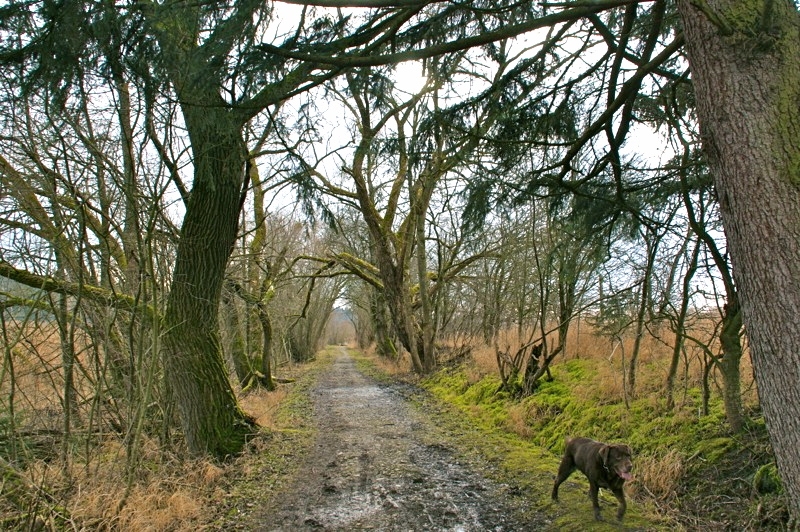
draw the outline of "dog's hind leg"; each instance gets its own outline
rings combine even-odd
[[[558,491],[560,484],[564,482],[574,471],[576,467],[572,455],[567,451],[565,454],[559,467],[558,473],[554,485],[551,496],[554,501],[558,501]]]

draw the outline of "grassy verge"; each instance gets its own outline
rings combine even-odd
[[[746,432],[734,435],[729,433],[720,401],[712,401],[708,415],[698,413],[699,391],[688,387],[681,391],[680,407],[666,412],[660,395],[651,391],[626,403],[603,396],[602,387],[596,385],[597,360],[576,358],[556,365],[553,382],[543,382],[533,396],[520,400],[498,391],[500,380],[493,374],[477,375],[469,363],[446,367],[418,383],[432,395],[422,407],[429,412],[439,409],[441,425],[448,425],[459,447],[482,462],[490,476],[513,487],[526,502],[530,511],[541,512],[551,517],[554,530],[619,530],[618,526],[612,523],[616,501],[609,493],[600,498],[607,523],[594,523],[587,495],[588,481],[577,472],[560,489],[560,503],[552,503],[549,495],[566,436],[585,436],[604,441],[629,443],[635,451],[635,481],[628,485],[629,507],[624,529],[639,530],[711,529],[716,530],[781,530],[786,516],[763,421],[755,411]],[[386,371],[386,365],[376,361],[374,372]]]

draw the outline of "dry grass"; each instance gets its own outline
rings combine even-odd
[[[145,531],[184,531],[195,530],[209,520],[208,512],[212,499],[222,496],[219,486],[223,471],[219,466],[204,460],[177,461],[167,459],[154,442],[146,442],[140,464],[132,477],[126,473],[126,462],[124,450],[118,442],[109,441],[95,449],[92,461],[85,463],[74,462],[67,464],[60,460],[37,460],[30,463],[23,473],[32,486],[44,486],[53,498],[51,503],[40,503],[36,511],[43,523],[52,521],[54,515],[69,515],[69,520],[56,529],[124,530],[134,532]]]
[[[573,359],[593,359],[597,373],[587,385],[573,391],[580,397],[593,400],[601,405],[623,401],[630,388],[626,378],[634,345],[634,338],[632,333],[617,339],[599,335],[589,323],[578,321],[571,327],[567,342],[566,352],[559,354],[552,363],[553,371],[557,371],[560,364]],[[674,334],[666,327],[647,331],[641,340],[637,364],[635,392],[629,399],[663,394],[673,350]],[[679,358],[677,387],[701,387],[705,362],[703,352],[688,340]],[[471,362],[465,369],[468,381],[473,384],[487,375],[498,374],[496,348],[476,340],[472,345]],[[747,404],[756,404],[758,400],[755,388],[750,358],[746,353],[741,362],[743,401]],[[520,333],[507,331],[500,334],[497,343],[498,347],[513,354],[536,335],[526,331]],[[690,335],[697,338],[712,338],[713,325],[709,320],[696,319],[693,323]],[[718,373],[712,370],[710,381],[713,390],[719,393],[722,385]],[[556,345],[558,341],[556,335],[549,335],[548,346]],[[717,343],[711,342],[712,353],[718,351]]]
[[[279,407],[288,394],[286,387],[278,387],[278,389],[270,392],[263,389],[257,389],[250,392],[240,398],[240,404],[243,410],[250,415],[255,418],[257,423],[261,426],[271,430],[277,428],[275,416]]]
[[[65,509],[75,529],[143,531],[200,530],[211,520],[212,502],[225,498],[224,484],[225,468],[207,461],[180,460],[158,448],[158,441],[143,439],[134,473],[126,471],[126,452],[119,440],[108,437],[90,451],[89,460],[73,455],[68,463],[64,463],[57,447],[44,459],[28,458],[26,466],[20,470],[31,486],[45,486],[54,499],[37,510],[45,517],[48,504],[55,513],[59,506]],[[63,387],[59,341],[52,329],[44,328],[19,332],[20,341],[13,346],[16,411],[21,421],[16,430],[60,430],[63,421],[59,394]],[[554,360],[553,371],[558,379],[559,365],[576,358],[592,360],[596,374],[571,392],[596,404],[605,404],[623,401],[626,391],[623,382],[623,361],[629,365],[634,339],[626,336],[619,341],[596,335],[587,323],[572,326],[567,349]],[[655,409],[662,392],[672,351],[670,331],[656,331],[643,337],[638,366],[636,397],[653,397]],[[637,482],[631,483],[631,489],[647,492],[664,501],[673,496],[684,470],[680,455],[672,451],[662,456],[642,456],[637,458]],[[275,391],[254,390],[239,398],[243,409],[269,430],[280,429],[276,414],[288,394],[284,386]],[[525,438],[532,438],[531,426],[554,415],[550,410],[522,401],[510,407],[506,422],[509,429]],[[498,374],[495,347],[474,341],[464,370],[469,384],[475,384],[485,376]],[[702,353],[688,344],[680,362],[678,387],[695,386],[702,380]],[[742,358],[742,386],[745,404],[757,404],[757,399],[749,357]],[[395,361],[372,356],[383,372],[393,375],[409,375],[411,370],[407,356]],[[514,352],[531,337],[525,332],[521,340],[515,332],[502,335],[497,344]],[[76,387],[81,398],[92,398],[91,382],[78,370]],[[10,397],[8,373],[0,382],[0,397]],[[709,334],[709,324],[698,322],[692,335],[701,336]],[[89,353],[82,351],[78,360],[86,367],[90,367]],[[712,372],[712,388],[719,390],[718,376]],[[460,345],[446,346],[449,352],[459,352]],[[553,345],[556,341],[554,337],[547,340]]]
[[[472,363],[469,370],[475,373],[472,377],[476,383],[481,378],[486,375],[493,374],[497,374],[498,370],[495,348],[484,345],[473,346],[472,355]]]
[[[579,398],[592,400],[598,404],[609,404],[624,401],[627,392],[629,400],[663,395],[673,351],[674,333],[665,326],[647,329],[641,340],[637,363],[635,391],[631,393],[627,375],[635,340],[632,332],[617,338],[598,334],[596,329],[587,321],[577,321],[571,326],[567,341],[567,348],[554,359],[552,367],[556,373],[560,365],[572,359],[591,359],[597,371],[590,382],[573,391]],[[469,384],[475,384],[487,375],[498,375],[497,348],[513,354],[523,345],[538,337],[538,332],[512,330],[500,332],[496,345],[487,345],[477,338],[468,341],[470,349],[469,362],[463,368]],[[691,341],[687,341],[679,359],[675,393],[676,401],[680,406],[682,389],[702,386],[705,361],[703,351]],[[750,359],[745,348],[745,354],[741,360],[743,402],[747,405],[756,405],[758,400]],[[373,356],[375,351],[369,348],[366,352],[387,374],[409,376],[411,369],[407,354],[395,361]],[[713,322],[697,316],[691,323],[689,333],[693,338],[710,339],[714,332]],[[439,343],[440,363],[448,363],[448,353],[458,351],[465,341],[462,337],[458,342],[444,340]],[[713,392],[720,393],[723,385],[718,371],[712,369],[709,381]],[[554,333],[548,336],[548,346],[557,345],[558,339]],[[720,347],[712,340],[710,348],[716,354]]]
[[[111,439],[94,448],[89,461],[64,463],[60,458],[30,461],[22,472],[31,486],[44,486],[55,499],[49,513],[57,512],[58,507],[64,508],[72,523],[67,529],[120,530],[135,532],[189,531],[204,530],[213,519],[215,509],[226,496],[226,476],[228,467],[205,460],[182,460],[160,449],[157,441],[143,438],[136,466],[132,474],[126,470],[126,451],[119,440]],[[278,426],[275,414],[288,392],[280,386],[275,392],[256,390],[243,397],[241,403],[244,410],[255,417],[260,425],[272,430]],[[48,507],[42,506],[36,512],[43,516],[40,521],[47,522]]]
[[[517,403],[509,408],[508,413],[507,429],[512,432],[524,438],[528,439],[534,437],[534,432],[532,426],[538,421],[550,416],[550,412],[531,403]]]
[[[13,374],[14,430],[19,438],[15,452],[11,454],[11,462],[0,461],[6,472],[22,480],[15,486],[15,501],[7,499],[0,504],[0,529],[10,523],[15,527],[36,522],[35,527],[55,530],[198,531],[211,521],[213,509],[225,498],[224,477],[228,468],[205,460],[186,460],[184,451],[179,448],[168,451],[161,449],[157,440],[142,435],[136,450],[135,465],[131,467],[122,438],[110,431],[101,436],[99,430],[109,431],[94,415],[92,398],[96,396],[93,354],[83,347],[89,343],[79,338],[78,366],[74,375],[79,404],[78,415],[73,421],[72,451],[65,462],[62,445],[63,411],[60,398],[64,385],[60,341],[52,323],[8,333],[17,340],[11,347],[11,367],[7,362],[0,379],[0,447],[5,444],[2,422],[7,415]],[[284,386],[275,391],[255,390],[239,398],[242,408],[268,430],[275,429],[277,410],[288,394]],[[0,486],[0,500],[9,495],[8,486]],[[91,431],[85,427],[88,420],[92,420]],[[118,406],[102,402],[102,408]]]
[[[628,489],[635,496],[639,490],[654,498],[661,501],[668,501],[674,497],[685,470],[684,460],[680,453],[673,449],[660,456],[639,456],[635,458],[635,482],[630,483]]]
[[[404,376],[409,377],[411,369],[409,360],[407,356],[402,356],[397,359],[391,359],[377,355],[374,344],[361,351],[373,361],[373,362],[380,370],[388,375],[397,376]]]
[[[11,328],[8,333],[9,338],[16,341],[11,347],[10,367],[4,364],[5,378],[0,381],[0,392],[6,398],[10,391],[10,378],[12,371],[15,383],[15,400],[26,410],[32,413],[43,414],[60,410],[61,406],[58,396],[54,391],[63,388],[63,376],[61,372],[61,348],[56,329],[52,327],[41,327],[35,328],[31,326],[23,329]]]

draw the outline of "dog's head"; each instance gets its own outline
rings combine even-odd
[[[604,466],[609,470],[615,472],[618,476],[624,480],[630,480],[633,478],[631,472],[633,466],[632,461],[632,452],[629,446],[622,444],[606,444],[600,451],[600,455],[603,461]]]

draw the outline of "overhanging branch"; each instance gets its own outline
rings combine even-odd
[[[474,36],[427,47],[423,49],[386,54],[355,55],[347,54],[336,56],[288,50],[266,43],[259,45],[264,51],[284,57],[319,64],[346,67],[379,66],[413,60],[425,59],[484,45],[501,40],[515,37],[531,31],[582,18],[603,11],[635,2],[640,0],[596,0],[581,3],[578,7],[574,7],[527,22],[505,26],[499,29]]]
[[[0,276],[7,278],[27,286],[48,292],[80,297],[132,313],[144,313],[147,318],[155,320],[161,318],[153,307],[148,305],[138,304],[134,297],[124,294],[116,293],[106,289],[92,285],[69,282],[34,274],[24,270],[18,269],[6,262],[0,260]]]
[[[442,2],[446,0],[304,0],[277,0],[281,3],[308,6],[335,8],[397,8],[420,7],[430,4]]]

